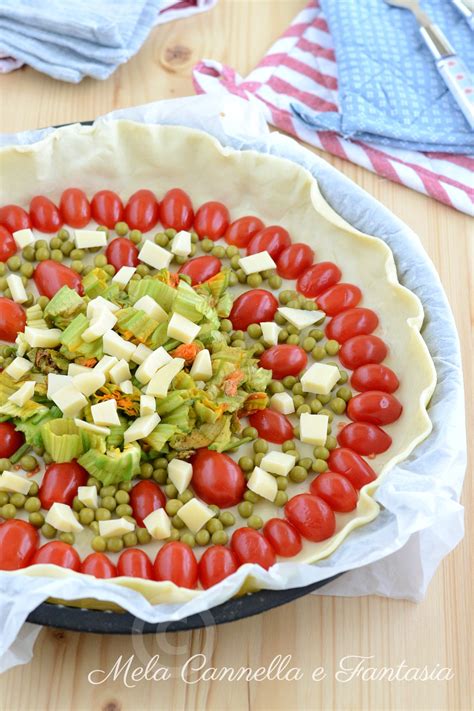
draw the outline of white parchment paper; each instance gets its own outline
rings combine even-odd
[[[185,603],[152,606],[139,594],[129,589],[111,586],[104,581],[77,576],[61,579],[31,578],[20,571],[13,573],[0,572],[0,672],[31,659],[34,642],[41,628],[24,623],[29,613],[48,597],[67,599],[90,598],[113,601],[147,622],[162,622],[179,619],[207,610],[225,601],[237,592],[250,570],[262,587],[275,589],[303,586],[345,572],[342,577],[319,590],[317,594],[353,596],[373,594],[419,601],[442,558],[454,548],[463,536],[463,511],[459,500],[466,464],[465,423],[462,374],[459,345],[454,320],[438,277],[417,236],[379,203],[328,164],[292,139],[269,131],[258,105],[229,95],[220,97],[215,95],[184,98],[116,111],[100,119],[104,121],[125,118],[146,122],[183,125],[208,131],[226,145],[242,150],[251,149],[288,158],[306,167],[318,181],[324,195],[335,210],[361,231],[377,236],[389,244],[395,256],[400,281],[420,297],[426,312],[423,334],[437,368],[438,382],[429,410],[433,425],[433,432],[406,460],[393,468],[376,493],[376,499],[384,508],[372,523],[355,530],[329,558],[312,565],[283,562],[266,572],[254,565],[246,565],[220,584]],[[0,136],[0,145],[35,142],[51,129]]]

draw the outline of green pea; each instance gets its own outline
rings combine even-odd
[[[31,262],[35,260],[35,247],[32,245],[28,245],[22,250],[22,254],[23,258],[29,262]]]
[[[56,262],[62,262],[64,257],[63,253],[59,250],[52,250],[51,253],[51,259]]]
[[[268,443],[266,440],[258,438],[253,444],[253,448],[255,453],[264,453],[268,452]]]
[[[100,489],[100,496],[102,497],[111,496],[115,496],[115,494],[117,490],[116,486],[111,485],[109,486],[105,486]]]
[[[72,507],[74,511],[79,512],[84,508],[84,505],[76,495],[73,500]]]
[[[180,541],[185,544],[192,548],[194,548],[196,544],[196,541],[194,535],[188,532],[183,532],[183,533],[180,537]]]
[[[39,467],[38,463],[36,459],[31,455],[24,455],[20,460],[20,466],[26,471],[33,471]]]
[[[68,241],[69,242],[64,242],[61,246],[61,251],[65,256],[69,256],[73,250],[74,249],[74,245],[73,243]]]
[[[303,466],[308,472],[311,468],[312,464],[312,458],[310,457],[303,457],[298,461],[299,466]]]
[[[283,442],[282,447],[282,451],[286,453],[290,450],[294,450],[295,446],[295,444],[293,440],[287,440]]]
[[[235,273],[233,272],[232,271],[229,275],[229,286],[234,286],[238,283],[238,279]]]
[[[94,257],[94,263],[96,267],[101,268],[107,265],[107,259],[104,254],[100,254]]]
[[[207,522],[206,527],[206,528],[211,535],[215,532],[223,529],[223,525],[221,521],[220,520],[216,518],[212,518],[211,520]]]
[[[117,508],[117,503],[114,496],[107,496],[103,498],[101,503],[102,507],[108,509],[109,511],[113,511]]]
[[[304,467],[297,465],[289,472],[289,477],[293,482],[298,483],[304,482],[307,479],[308,473]]]
[[[163,485],[166,483],[167,479],[167,471],[164,469],[155,469],[153,473],[153,479],[158,483]]]
[[[340,348],[340,344],[335,340],[328,340],[325,345],[325,349],[328,355],[333,356],[337,354]]]
[[[321,346],[315,346],[311,352],[311,354],[314,360],[319,361],[323,360],[326,356],[327,354],[325,348]]]
[[[259,324],[255,323],[254,324],[250,324],[247,329],[247,332],[250,337],[254,339],[260,338],[262,335],[262,330]]]
[[[58,237],[55,237],[51,239],[49,244],[51,249],[61,249],[62,244],[63,244],[62,240]]]
[[[220,516],[221,511],[220,509],[217,505],[211,504],[213,505],[209,505],[209,507],[214,513],[217,517]]]
[[[28,498],[24,504],[24,507],[27,512],[30,513],[38,512],[41,508],[41,502],[39,498],[32,496]]]
[[[93,520],[89,525],[90,530],[96,535],[99,535],[100,531],[99,525],[97,521]]]
[[[42,248],[37,249],[36,252],[35,257],[37,261],[44,261],[49,259],[50,258],[50,254],[49,249],[41,247]]]
[[[173,228],[167,228],[166,230],[165,228],[165,233],[168,238],[171,239],[177,234],[177,230]]]
[[[182,520],[179,516],[180,515],[176,515],[171,518],[171,521],[174,527],[178,529],[182,529],[186,526]]]
[[[248,501],[242,501],[238,506],[238,511],[241,517],[244,518],[248,518],[252,515],[253,511],[253,503]]]
[[[272,275],[268,280],[268,283],[271,289],[276,290],[280,288],[282,283],[282,280],[280,276],[276,275]]]
[[[287,330],[285,329],[281,329],[278,334],[278,342],[280,343],[284,343],[286,342],[289,335]]]
[[[83,508],[79,513],[79,521],[82,525],[89,526],[95,519],[95,513],[93,509],[89,508]]]
[[[250,437],[255,440],[258,436],[258,432],[256,428],[249,426],[248,426],[243,429],[242,434],[245,437]]]
[[[0,491],[0,508],[9,502],[9,496],[7,492]]]
[[[6,266],[4,262],[0,262],[0,276],[5,276],[6,272]]]
[[[140,476],[144,479],[148,479],[152,477],[153,473],[153,467],[150,463],[146,462],[148,463],[143,463],[140,468]]]
[[[267,389],[270,393],[270,394],[274,394],[284,392],[285,389],[283,384],[279,381],[275,380],[271,381]]]
[[[75,541],[75,537],[73,533],[63,532],[59,534],[59,539],[63,542],[69,545],[73,545]]]
[[[316,310],[317,307],[315,302],[311,300],[306,300],[303,305],[303,309],[305,310],[312,311]]]
[[[25,505],[26,499],[26,497],[22,494],[18,492],[17,492],[10,494],[10,503],[14,505],[17,509],[21,508]]]
[[[294,308],[296,309],[300,307],[300,302],[296,299],[291,299],[287,304],[288,307],[290,308]]]
[[[121,236],[125,236],[129,233],[129,228],[128,224],[122,221],[123,222],[120,222],[116,223],[114,228],[117,235]]]
[[[232,341],[232,346],[236,348],[245,348],[246,345],[245,340],[234,339],[236,340]]]
[[[259,273],[256,273],[248,275],[246,280],[248,285],[252,288],[257,288],[261,285],[263,280],[261,275]]]
[[[69,231],[65,228],[62,228],[58,233],[58,238],[63,241],[66,241],[68,238],[69,240],[70,235]]]
[[[141,264],[136,268],[136,272],[141,276],[148,276],[150,273],[150,268],[145,264]]]
[[[254,462],[252,458],[248,456],[244,456],[239,459],[238,463],[243,472],[251,472],[254,468]]]
[[[284,290],[280,292],[279,296],[279,300],[282,305],[286,305],[293,297],[295,292],[288,290]]]
[[[284,491],[279,490],[276,495],[274,502],[275,506],[281,507],[285,505],[288,501],[288,494]]]
[[[337,438],[331,435],[328,435],[326,439],[325,446],[328,450],[336,449],[337,445]]]
[[[265,347],[262,343],[258,342],[253,346],[253,349],[254,355],[260,355],[265,351]]]
[[[260,466],[262,460],[265,455],[263,452],[259,452],[254,454],[254,462],[256,466]]]
[[[172,527],[170,533],[170,535],[167,540],[170,541],[176,541],[180,539],[180,533],[178,529]]]
[[[124,546],[128,548],[136,546],[138,542],[138,540],[137,536],[135,532],[127,532],[123,537],[123,542]]]
[[[296,384],[297,380],[294,376],[285,376],[282,381],[283,384],[285,388],[290,389]]]
[[[223,259],[226,255],[226,248],[220,245],[215,245],[211,251],[212,255],[220,259]]]
[[[230,261],[230,265],[232,269],[237,270],[240,268],[240,256],[239,254],[231,257]]]
[[[244,333],[242,330],[235,330],[232,337],[234,339],[238,339],[240,340],[244,339],[245,334]]]
[[[34,526],[36,528],[40,528],[44,525],[45,521],[44,515],[38,512],[34,512],[29,514],[28,520],[30,524]]]
[[[340,387],[337,391],[337,397],[342,399],[347,402],[351,399],[352,395],[352,392],[350,388],[346,387]]]
[[[257,530],[263,527],[263,521],[261,517],[256,515],[251,515],[248,519],[247,521],[247,525],[252,528]]]
[[[26,262],[21,265],[21,274],[27,278],[31,278],[34,272],[34,268],[32,264],[27,262]]]
[[[323,408],[320,412],[319,414],[322,415],[326,415],[328,418],[329,423],[331,423],[332,422],[334,418],[334,413],[329,410],[325,408]]]
[[[324,405],[328,404],[329,403],[331,399],[331,395],[329,394],[319,394],[318,396],[317,394],[317,399]]]
[[[260,498],[256,493],[250,490],[248,490],[244,492],[243,499],[250,502],[254,504],[259,502]]]
[[[195,536],[195,540],[198,546],[205,546],[209,543],[211,536],[208,530],[206,529],[202,529],[196,533]]]
[[[229,245],[226,249],[226,256],[230,259],[231,259],[236,256],[239,256],[239,250],[237,246],[233,245]]]
[[[129,235],[129,239],[135,244],[139,244],[141,241],[143,236],[141,231],[136,229],[135,229],[131,231]]]
[[[328,469],[328,465],[326,461],[323,459],[318,459],[320,458],[313,460],[312,466],[312,470],[317,473],[322,473]]]
[[[74,260],[83,260],[86,254],[84,250],[80,249],[73,249],[70,254],[70,258]]]
[[[296,334],[291,334],[293,335],[289,335],[286,342],[289,344],[294,345],[298,345],[299,341],[299,336]]]
[[[1,458],[0,461],[0,471],[2,471],[9,470],[11,467],[12,466],[10,460],[7,458]]]
[[[173,516],[177,514],[178,510],[183,506],[183,503],[177,499],[169,499],[166,504],[165,507],[166,512],[169,516]]]
[[[228,535],[225,531],[219,530],[213,533],[211,537],[211,541],[213,545],[226,545],[228,541]]]
[[[207,252],[211,252],[214,246],[214,242],[211,240],[205,237],[201,242],[201,247],[202,251]]]
[[[57,532],[55,528],[46,522],[41,528],[41,532],[44,537],[48,539],[52,539],[55,538]]]
[[[292,391],[294,395],[303,395],[303,387],[301,383],[300,382],[296,382],[292,387]]]
[[[120,517],[126,516],[130,516],[133,514],[133,510],[131,506],[128,504],[120,504],[115,508],[116,514]]]
[[[285,318],[281,313],[277,312],[276,312],[274,316],[274,320],[278,325],[282,326],[286,324],[287,322]]]
[[[299,334],[299,331],[297,327],[291,324],[290,323],[287,327],[288,333],[291,335],[295,335]]]
[[[136,533],[138,540],[138,542],[143,545],[148,544],[151,540],[151,536],[147,529],[143,527],[139,527],[136,529]]]
[[[19,270],[21,266],[21,260],[19,256],[15,255],[6,260],[7,265],[10,270],[11,271],[15,272]]]
[[[322,446],[316,446],[313,450],[313,454],[316,459],[320,459],[327,460],[329,457],[330,453],[328,449],[326,447]]]
[[[299,408],[301,406],[305,403],[305,399],[303,395],[296,395],[294,396],[293,397],[293,401],[295,409]]]
[[[122,539],[117,537],[112,537],[107,540],[107,551],[117,553],[121,552],[124,546]]]
[[[103,521],[110,520],[111,518],[111,511],[105,508],[101,507],[95,511],[95,517],[96,521]]]
[[[316,340],[311,337],[307,337],[302,339],[302,343],[301,344],[303,348],[306,352],[310,352],[314,349],[316,345]]]
[[[318,414],[322,408],[323,407],[321,402],[316,398],[315,399],[311,401],[310,405],[311,411],[314,414]]]
[[[154,242],[158,245],[162,247],[166,247],[169,243],[169,239],[168,238],[164,232],[160,232],[154,235]]]
[[[235,517],[234,516],[231,512],[225,512],[227,511],[220,513],[219,519],[222,524],[224,527],[228,527],[234,525],[235,521]]]
[[[128,504],[130,499],[130,496],[128,492],[122,490],[118,490],[115,494],[115,499],[118,505],[119,504]]]
[[[1,277],[0,280],[0,291],[4,292],[4,291],[8,289],[8,283],[6,278],[5,277]]]
[[[329,405],[334,412],[335,413],[341,415],[343,414],[346,408],[346,401],[340,397],[336,397],[330,401]]]

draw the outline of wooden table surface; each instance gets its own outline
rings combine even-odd
[[[1,711],[102,709],[108,711],[147,709],[277,710],[281,709],[460,710],[471,708],[472,682],[472,645],[469,613],[472,609],[472,555],[467,536],[462,544],[443,562],[432,580],[425,600],[419,604],[368,596],[354,599],[311,596],[256,618],[195,632],[135,638],[87,635],[44,629],[38,638],[32,663],[9,671],[0,678],[0,707]],[[221,0],[213,11],[155,29],[139,54],[104,83],[86,79],[78,85],[57,82],[28,68],[1,77],[0,131],[15,131],[86,119],[120,107],[192,94],[191,67],[201,57],[211,57],[233,66],[244,76],[305,4],[304,0]],[[437,268],[452,307],[462,341],[467,399],[472,403],[472,358],[473,232],[468,218],[448,207],[325,153],[325,158],[369,192],[414,229]],[[184,684],[178,673],[190,656],[204,652],[208,666],[257,667],[269,664],[276,655],[291,655],[291,665],[301,669],[304,677],[296,681],[202,681],[198,684]],[[454,678],[442,681],[363,681],[359,677],[345,682],[334,678],[342,659],[350,654],[372,657],[365,665],[388,668],[406,662],[409,667],[451,667]],[[134,668],[159,653],[161,665],[171,668],[171,679],[142,681],[128,689],[121,679],[94,686],[87,681],[90,670],[109,669],[121,654],[124,661],[135,654]],[[312,680],[312,670],[323,666],[327,675],[322,681]],[[470,503],[471,482],[468,474],[463,503]],[[471,406],[467,415],[472,439],[473,415]]]

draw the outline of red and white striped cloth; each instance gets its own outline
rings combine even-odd
[[[246,99],[255,96],[264,107],[268,122],[310,144],[364,167],[392,181],[403,184],[468,214],[474,214],[474,156],[404,150],[358,141],[347,140],[332,132],[315,130],[293,115],[289,104],[296,99],[311,109],[317,111],[338,111],[337,64],[331,35],[318,0],[311,0],[307,7],[299,13],[283,35],[274,43],[258,66],[244,80],[231,68],[211,60],[203,60],[196,65],[193,72],[194,87],[198,93],[230,92]]]

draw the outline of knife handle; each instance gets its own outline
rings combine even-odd
[[[438,70],[445,83],[455,99],[459,107],[463,113],[471,128],[474,129],[474,83],[473,78],[465,64],[456,54],[447,57],[443,57],[437,60],[436,63]]]

